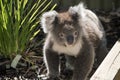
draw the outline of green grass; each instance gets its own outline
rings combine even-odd
[[[49,1],[49,2],[46,0],[0,0],[0,55],[3,56],[10,58],[16,55],[17,54],[23,54],[25,51],[27,46],[26,45],[30,42],[28,41],[32,40],[37,33],[41,31],[40,30],[36,30],[36,27],[39,25],[40,21],[39,19],[41,15],[44,11],[48,10],[48,9],[52,2],[52,0]],[[53,8],[57,5],[55,3],[51,9],[55,9]]]

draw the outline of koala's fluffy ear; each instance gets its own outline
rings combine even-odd
[[[85,11],[85,7],[83,3],[78,4],[80,5],[74,6],[69,8],[68,12],[72,15],[75,16],[73,15],[78,15],[78,16],[80,19],[85,17],[85,15],[86,15],[84,11]]]
[[[47,33],[52,30],[53,26],[52,22],[53,23],[55,19],[55,17],[59,14],[55,11],[48,11],[50,12],[46,12],[42,15],[41,20],[41,25],[43,29],[44,33]]]

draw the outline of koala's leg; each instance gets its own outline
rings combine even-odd
[[[104,59],[108,53],[108,50],[106,46],[105,42],[101,42],[99,46],[96,50],[96,53],[97,63],[99,66]]]
[[[80,53],[76,58],[74,64],[74,68],[72,80],[86,80],[89,74],[92,69],[94,61],[94,57],[95,55],[93,47],[92,47],[88,45],[85,44],[87,44],[88,43],[83,44],[86,45],[86,46],[85,48],[85,46],[81,49]]]
[[[45,49],[44,58],[45,64],[47,68],[47,75],[50,77],[58,77],[59,73],[59,55],[55,52],[51,50],[47,49],[46,51]]]
[[[73,63],[74,65],[75,57],[71,56],[65,55],[66,61],[66,67],[71,70],[75,69],[74,68]]]

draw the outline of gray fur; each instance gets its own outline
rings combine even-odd
[[[87,9],[86,10],[82,3],[77,6],[72,7],[71,6],[69,10],[65,12],[59,13],[55,11],[51,11],[44,13],[41,19],[41,24],[45,33],[47,33],[47,35],[45,43],[43,50],[44,55],[44,59],[47,69],[47,76],[51,77],[55,77],[59,76],[59,54],[64,54],[66,55],[67,63],[72,66],[70,67],[73,69],[73,73],[72,80],[86,80],[92,68],[94,63],[95,55],[96,55],[99,61],[98,63],[100,64],[102,60],[103,60],[107,53],[105,34],[104,30],[99,20],[95,14],[91,11]]]

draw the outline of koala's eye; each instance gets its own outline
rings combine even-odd
[[[74,33],[75,38],[76,37],[78,36],[78,32],[76,30]]]
[[[63,33],[59,33],[59,37],[62,38],[64,37],[64,34]]]

